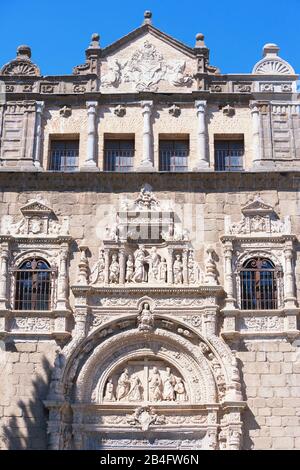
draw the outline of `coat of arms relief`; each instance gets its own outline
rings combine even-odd
[[[176,60],[170,60],[166,61],[161,53],[157,51],[156,47],[150,42],[146,40],[141,48],[136,51],[129,60],[125,60],[117,58],[108,60],[108,70],[101,78],[101,86],[105,88],[113,87],[117,87],[122,83],[131,83],[134,91],[156,91],[158,87],[158,83],[163,80],[167,81],[174,86],[190,86],[193,81],[193,77],[186,72],[186,62],[184,59]]]

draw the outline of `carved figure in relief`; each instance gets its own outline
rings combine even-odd
[[[172,66],[169,65],[169,69],[168,78],[169,82],[175,86],[180,86],[187,85],[191,84],[192,80],[192,77],[184,73],[186,67],[186,63],[183,59],[183,61],[176,61],[174,65]]]
[[[108,65],[108,72],[104,75],[101,78],[101,86],[105,87],[114,86],[118,86],[120,82],[121,78],[121,74],[122,64],[116,59],[112,59]]]
[[[181,402],[186,401],[187,399],[185,387],[183,380],[179,377],[176,377],[176,382],[174,388],[175,393],[176,397],[176,401]]]
[[[130,390],[131,384],[129,379],[128,370],[126,367],[121,375],[118,380],[117,393],[117,400],[119,401],[127,397]]]
[[[99,283],[103,283],[104,281],[105,260],[104,255],[104,250],[100,250],[99,257],[98,261],[96,263],[92,269],[90,277],[90,283],[92,284]]]
[[[176,382],[176,380],[175,376],[171,373],[171,369],[168,367],[166,367],[166,376],[164,380],[163,389],[163,399],[169,401],[174,401],[175,397],[174,391],[174,387]]]
[[[138,317],[138,329],[141,331],[151,331],[153,328],[154,324],[154,320],[153,315],[150,310],[150,305],[147,303],[145,303],[142,311]]]
[[[183,282],[183,264],[181,260],[181,256],[180,254],[176,254],[176,257],[174,262],[173,265],[174,283],[177,284],[182,284]]]
[[[188,260],[188,279],[190,284],[191,284],[195,283],[196,279],[195,267],[195,263],[193,250],[191,250],[189,251]]]
[[[119,264],[117,260],[117,254],[113,254],[112,257],[112,261],[109,268],[109,281],[112,283],[117,283],[119,282],[119,278],[120,270]]]
[[[157,252],[157,248],[156,247],[152,247],[150,253],[150,254],[146,259],[150,264],[150,273],[151,280],[158,280],[159,268],[160,261],[160,257]]]
[[[113,378],[109,378],[106,387],[106,392],[105,390],[104,400],[107,401],[116,401],[116,399],[114,391],[114,385],[112,379]]]
[[[126,276],[125,278],[127,283],[132,282],[134,274],[134,262],[133,257],[130,253],[128,256],[128,258],[126,264]]]
[[[159,265],[159,280],[163,282],[167,282],[167,265],[165,257],[164,259],[163,257]]]
[[[162,379],[160,373],[157,368],[158,367],[154,367],[152,373],[151,377],[149,379],[149,388],[150,400],[153,401],[159,401],[163,399],[163,386]]]
[[[139,401],[143,400],[143,389],[142,384],[139,378],[136,374],[132,374],[130,382],[131,382],[131,387],[128,396],[129,401]]]
[[[135,262],[135,270],[133,278],[133,281],[138,283],[146,281],[145,263],[146,257],[144,247],[142,244],[135,252],[134,254]]]

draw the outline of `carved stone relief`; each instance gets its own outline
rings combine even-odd
[[[162,54],[158,52],[155,46],[147,40],[146,40],[141,48],[135,51],[130,59],[109,59],[107,65],[107,72],[101,76],[101,86],[104,88],[115,87],[119,87],[121,83],[131,83],[134,90],[139,91],[156,91],[158,87],[158,83],[163,80],[176,87],[181,87],[190,86],[193,81],[193,77],[186,72],[186,60],[165,60]]]

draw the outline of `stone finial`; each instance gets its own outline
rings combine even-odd
[[[217,272],[216,263],[214,257],[215,253],[214,248],[210,247],[206,250],[207,256],[205,270],[205,283],[208,284],[212,285],[216,285],[218,284],[217,277]]]
[[[148,10],[147,9],[144,13],[144,20],[143,24],[152,24],[152,12]]]
[[[100,48],[100,35],[97,33],[93,33],[91,37],[91,42],[89,46],[89,48],[95,48],[93,49],[97,48],[96,49]]]
[[[196,42],[195,47],[206,47],[205,43],[204,42],[204,35],[201,33],[197,33],[196,36]]]
[[[29,61],[31,57],[31,48],[29,46],[25,45],[20,45],[17,49],[17,56],[18,58],[22,58],[23,60],[27,58]]]
[[[269,44],[265,44],[263,48],[263,57],[269,56],[278,56],[278,54],[280,50],[279,46],[276,46],[278,45],[271,43],[267,43]]]

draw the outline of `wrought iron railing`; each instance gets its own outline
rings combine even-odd
[[[134,150],[112,149],[108,149],[110,150],[105,150],[104,155],[104,171],[121,172],[128,172],[133,170],[134,162]]]
[[[178,150],[160,150],[159,157],[159,171],[166,172],[184,172],[188,171],[188,157],[189,153],[188,150],[182,149],[183,150],[176,149]]]
[[[244,151],[241,147],[241,149],[215,149],[215,171],[243,171],[243,161]]]

